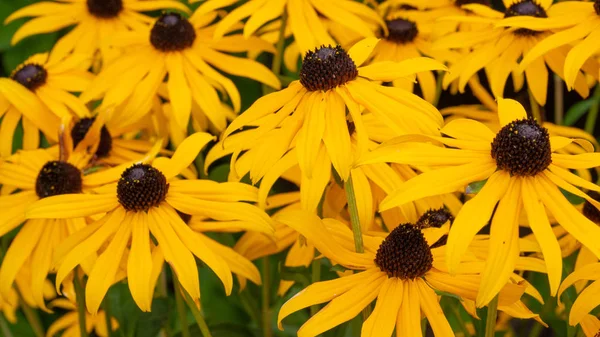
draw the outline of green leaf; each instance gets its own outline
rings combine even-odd
[[[562,193],[567,199],[570,203],[574,205],[578,205],[584,203],[585,201],[585,199],[578,196],[560,188],[559,188]]]
[[[595,100],[592,98],[586,100],[580,101],[572,105],[566,113],[564,120],[564,125],[571,126],[575,124],[591,107]]]
[[[467,194],[477,194],[483,187],[486,184],[487,180],[487,179],[485,180],[474,182],[468,185],[465,192]]]
[[[148,337],[157,336],[163,326],[165,326],[167,322],[169,313],[168,299],[164,298],[155,298],[152,302],[151,312],[145,313],[141,313],[137,322],[135,337]]]

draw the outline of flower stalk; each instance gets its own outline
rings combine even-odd
[[[78,317],[80,332],[80,337],[88,337],[86,325],[86,311],[85,294],[85,290],[79,277],[78,269],[76,269],[73,274],[73,283],[76,296],[77,307],[78,313]]]

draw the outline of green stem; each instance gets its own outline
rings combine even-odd
[[[497,294],[492,301],[488,304],[487,315],[486,322],[485,337],[494,337],[495,335],[496,323],[497,318],[498,296]]]
[[[269,257],[267,256],[263,258],[262,279],[262,285],[261,289],[262,293],[262,328],[264,337],[273,337],[271,326],[270,303],[270,264]]]
[[[78,268],[73,273],[73,281],[77,304],[78,316],[81,337],[87,337],[88,335],[86,325],[86,309],[85,294],[85,290],[83,286],[79,277]]]
[[[0,315],[0,331],[2,336],[9,337],[14,337],[11,331],[5,318],[1,313]]]
[[[554,94],[555,116],[555,124],[559,125],[563,125],[564,113],[564,98],[563,81],[558,75],[554,74]]]
[[[529,99],[531,108],[531,112],[534,119],[541,125],[544,121],[542,118],[540,108],[531,91],[531,90],[528,89]]]
[[[431,104],[437,107],[443,90],[443,79],[446,73],[447,72],[441,71],[439,71],[437,76],[436,87],[436,91],[434,100]]]
[[[276,51],[273,57],[273,61],[271,67],[272,72],[278,77],[281,73],[281,69],[283,60],[283,56],[285,44],[285,30],[287,23],[288,13],[287,15],[287,10],[284,9],[281,18],[281,25],[279,31],[279,38],[276,45]],[[275,91],[274,89],[264,84],[262,86],[264,96],[265,95]]]
[[[587,115],[585,126],[585,131],[590,134],[593,134],[595,127],[599,109],[600,101],[600,85],[597,85],[594,91],[593,98],[593,102]]]
[[[107,330],[107,337],[112,337],[112,325],[111,318],[112,316],[111,311],[110,300],[108,294],[104,297],[103,309],[105,313],[105,319]]]
[[[189,325],[187,319],[187,312],[183,298],[181,292],[182,290],[179,282],[174,272],[173,275],[176,307],[180,321],[181,329],[183,337],[191,337],[189,329]]]
[[[528,335],[528,337],[537,337],[539,336],[541,332],[543,327],[542,325],[538,323],[534,323],[534,325],[530,331],[530,332]]]
[[[312,263],[312,284],[316,284],[315,283],[320,281],[321,275],[321,260],[319,259],[315,259]],[[310,311],[311,317],[315,315],[319,310],[319,305],[314,305],[310,307]]]
[[[362,232],[359,218],[358,213],[357,203],[352,181],[352,176],[351,173],[349,177],[345,184],[345,188],[348,204],[348,208],[350,215],[351,224],[354,237],[355,248],[356,252],[360,253],[364,253],[364,248],[363,243]]]
[[[187,305],[190,309],[201,332],[204,337],[212,337],[211,333],[205,320],[202,314],[198,308],[196,304],[192,299],[187,292],[184,291],[184,299]]]

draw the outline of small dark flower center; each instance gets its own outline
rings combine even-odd
[[[47,72],[41,65],[35,64],[25,64],[16,69],[11,75],[11,78],[27,88],[32,91],[36,89],[46,83],[47,77]]]
[[[176,13],[165,13],[158,18],[151,31],[150,40],[151,44],[157,49],[165,52],[182,50],[191,47],[196,37],[195,29],[187,19]]]
[[[598,14],[596,15],[600,15],[600,0],[595,0],[594,2],[594,6],[595,12]]]
[[[530,118],[511,122],[503,127],[497,134],[492,143],[491,148],[491,155],[496,161],[498,168],[508,171],[511,175],[522,176],[533,176],[545,170],[552,163],[550,141],[548,132],[546,128],[541,127],[534,119]]]
[[[94,116],[90,118],[83,118],[78,121],[74,126],[71,131],[71,136],[73,140],[73,147],[77,146],[85,137],[88,131],[94,122],[96,118]],[[110,134],[105,126],[102,126],[100,133],[100,138],[99,142],[98,147],[95,154],[99,158],[106,157],[109,153],[112,148],[112,139]]]
[[[530,0],[523,0],[519,2],[512,5],[506,9],[505,14],[505,18],[516,16],[531,16],[541,18],[547,18],[547,15],[543,7],[542,7],[534,1]],[[524,28],[520,28],[514,31],[515,34],[525,36],[530,36],[538,34],[539,32]]]
[[[464,5],[471,4],[479,4],[488,6],[490,5],[490,1],[488,0],[455,0],[455,6],[460,7]]]
[[[329,90],[346,83],[354,79],[358,76],[358,71],[353,61],[343,48],[339,45],[335,47],[329,46],[323,46],[312,51],[308,51],[304,59],[300,73],[300,82],[308,91]]]
[[[50,161],[43,166],[38,175],[36,181],[36,193],[39,198],[44,198],[63,194],[80,193],[82,190],[82,180],[81,171],[74,166],[66,162],[58,161]]]
[[[122,10],[123,6],[122,0],[87,0],[86,2],[89,13],[98,18],[108,19],[112,18],[117,17]]]
[[[152,207],[157,206],[165,199],[169,186],[164,175],[158,170],[147,164],[135,164],[124,171],[117,185],[117,197],[122,206],[127,210],[136,212],[139,211],[147,211]]]
[[[583,214],[590,220],[598,225],[600,225],[600,210],[597,209],[594,205],[587,201],[585,201],[583,208]],[[597,201],[600,201],[600,193],[599,193],[595,191],[591,191],[587,193],[590,197]]]
[[[432,268],[433,258],[429,245],[418,227],[411,224],[401,224],[391,232],[382,243],[376,253],[375,262],[378,267],[390,277],[396,277],[405,280],[414,279],[422,276]]]
[[[443,226],[448,221],[452,222],[454,219],[453,215],[447,210],[444,207],[439,209],[431,209],[424,213],[419,219],[416,224],[420,229],[432,227],[439,228]]]
[[[415,22],[406,19],[398,18],[391,20],[387,20],[386,23],[389,33],[387,40],[397,43],[402,44],[411,42],[415,39],[418,34],[418,30]]]
[[[450,221],[451,224],[454,220],[453,216],[447,209],[443,208],[437,209],[431,209],[424,213],[419,219],[416,224],[420,229],[428,228],[432,227],[439,228],[443,226],[446,222]],[[430,246],[431,249],[439,247],[447,243],[447,235],[445,235]]]

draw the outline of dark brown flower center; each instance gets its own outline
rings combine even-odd
[[[165,52],[182,50],[191,47],[196,37],[195,29],[187,19],[176,13],[165,13],[160,16],[155,23],[151,31],[150,40],[151,44],[157,49]]]
[[[39,198],[44,198],[63,194],[80,193],[82,190],[82,180],[81,171],[74,166],[68,163],[60,161],[50,161],[44,165],[37,176],[35,190]]]
[[[415,22],[406,19],[399,18],[391,20],[387,20],[386,23],[389,33],[386,40],[401,44],[412,42],[418,34],[418,30]]]
[[[594,2],[594,6],[595,12],[598,14],[596,15],[600,15],[600,0],[595,0]]]
[[[378,267],[390,277],[396,277],[405,280],[411,280],[422,276],[432,268],[433,258],[430,248],[425,238],[418,227],[411,224],[401,224],[391,232],[382,243],[376,253],[375,262]]]
[[[88,131],[92,125],[96,118],[92,117],[93,118],[83,118],[78,121],[74,126],[71,131],[71,136],[73,140],[74,147],[78,145],[85,137]],[[110,134],[105,126],[102,126],[100,133],[100,138],[99,142],[98,147],[95,154],[99,158],[106,157],[109,153],[112,148],[112,139]]]
[[[588,219],[592,221],[598,225],[600,225],[600,210],[597,209],[594,205],[587,201],[585,201],[583,208],[583,213]],[[587,193],[590,197],[597,201],[600,201],[600,193],[599,193],[595,191],[591,191]]]
[[[541,18],[547,18],[547,15],[543,7],[542,7],[534,1],[530,0],[523,0],[519,2],[512,5],[506,9],[505,14],[505,18],[516,16],[531,16]],[[539,32],[524,28],[520,28],[514,31],[515,34],[525,36],[530,36],[538,34]]]
[[[550,141],[548,132],[546,128],[541,127],[534,119],[530,118],[511,122],[503,127],[497,134],[492,143],[491,150],[491,155],[496,161],[498,168],[508,171],[511,175],[522,176],[533,176],[545,170],[552,163]]]
[[[300,82],[308,91],[329,90],[346,83],[354,79],[358,76],[358,71],[353,61],[343,48],[339,45],[335,47],[329,46],[323,46],[312,51],[308,51],[303,61],[300,73]]]
[[[157,206],[165,199],[169,186],[164,175],[158,170],[147,164],[135,164],[124,171],[117,185],[117,196],[120,203],[126,210],[133,211],[147,211],[152,207]]]
[[[416,224],[420,229],[428,228],[432,227],[439,228],[443,226],[446,222],[450,221],[451,224],[454,220],[453,216],[447,209],[443,208],[437,209],[431,209],[424,213],[419,219]],[[447,235],[445,235],[430,246],[431,249],[439,247],[445,245],[447,242]]]
[[[87,0],[86,2],[89,13],[98,18],[107,19],[117,17],[122,10],[123,6],[122,0]]]
[[[19,67],[11,74],[11,78],[27,88],[32,91],[36,89],[46,83],[47,77],[47,72],[44,67],[38,64],[26,64]]]

